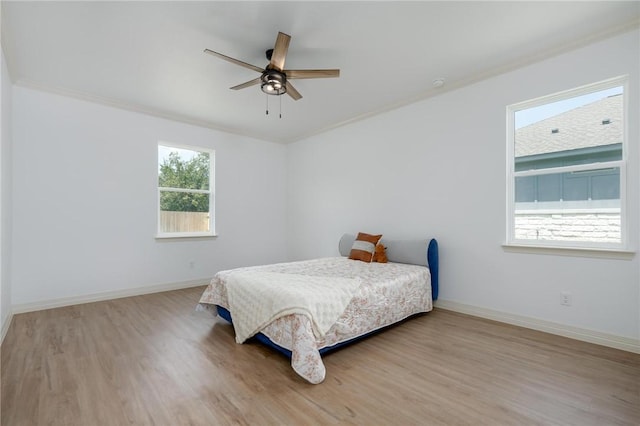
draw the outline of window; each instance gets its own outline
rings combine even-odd
[[[626,244],[625,229],[625,183],[626,163],[625,104],[626,78],[617,78],[576,89],[517,104],[508,107],[508,169],[507,244],[605,249],[624,249]]]
[[[214,236],[214,182],[213,178],[214,164],[214,150],[182,146],[158,144],[158,237],[181,237]]]

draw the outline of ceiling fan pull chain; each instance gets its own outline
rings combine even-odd
[[[280,103],[279,107],[280,109],[279,113],[279,117],[281,120],[282,116],[282,97],[280,94],[279,99],[279,105]]]
[[[269,113],[269,109],[268,105],[269,101],[269,97],[268,95],[264,95],[266,96],[266,115],[270,114]]]

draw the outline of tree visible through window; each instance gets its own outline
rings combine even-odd
[[[624,242],[623,180],[625,172],[624,148],[625,142],[624,79],[619,78],[508,107],[509,121],[509,207],[508,242],[538,243],[586,247],[622,247]]]
[[[213,222],[212,218],[213,194],[212,190],[213,178],[213,151],[201,149],[162,145],[158,147],[158,198],[159,202],[158,235],[163,236],[190,236],[213,235]]]

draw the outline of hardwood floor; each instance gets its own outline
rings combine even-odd
[[[236,345],[232,327],[221,320],[193,311],[203,287],[15,315],[1,350],[1,425],[172,425],[261,424],[471,425],[640,425],[640,355],[442,310],[420,316],[325,357],[328,378],[321,385],[310,385],[294,373],[285,357],[259,344]]]

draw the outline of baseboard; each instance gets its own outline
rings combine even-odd
[[[7,316],[7,317],[2,325],[2,327],[0,330],[0,346],[1,346],[8,331],[13,317],[13,313],[11,310]]]
[[[96,293],[87,295],[70,297],[15,305],[12,306],[12,313],[17,314],[55,308],[80,304],[96,302],[155,293],[176,290],[210,284],[211,277],[200,279],[140,287],[128,289]]]
[[[436,308],[458,312],[536,330],[545,332],[587,342],[635,353],[640,353],[640,339],[629,338],[551,322],[529,317],[522,316],[446,300],[438,300],[435,304]]]

